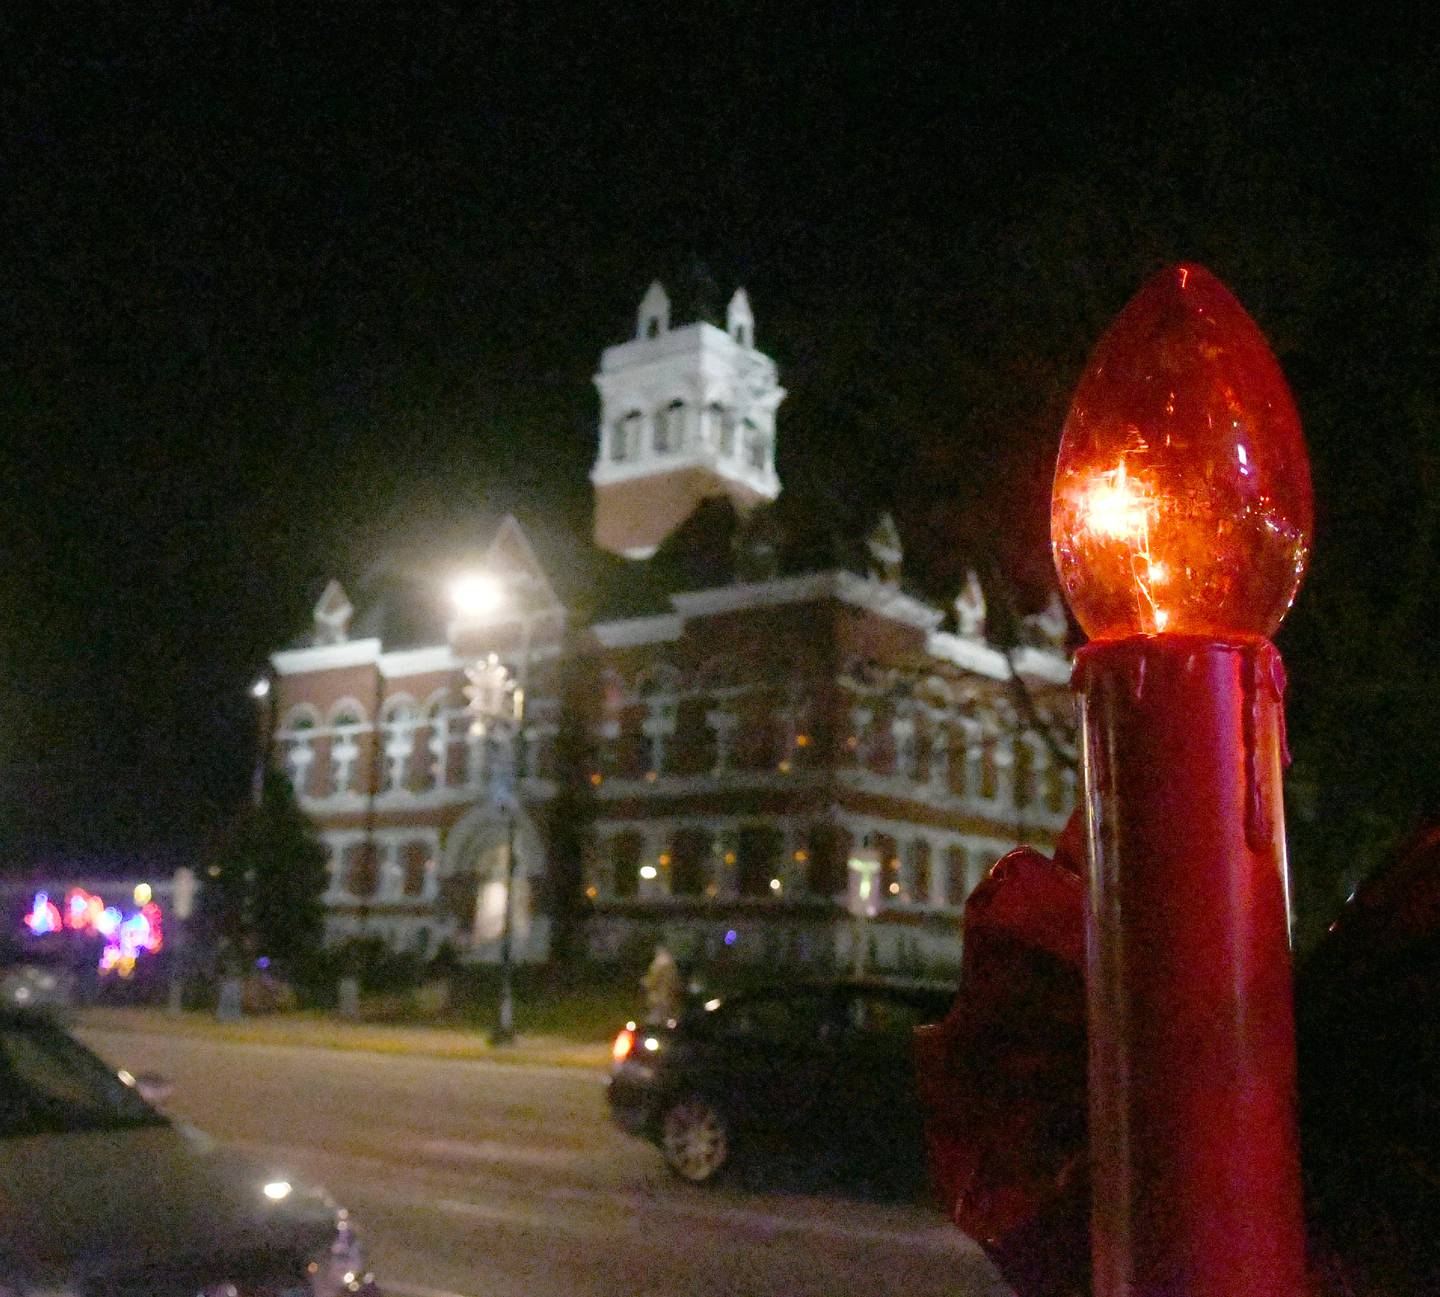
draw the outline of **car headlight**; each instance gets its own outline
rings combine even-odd
[[[369,1272],[361,1244],[347,1212],[342,1209],[337,1214],[335,1235],[326,1251],[313,1259],[309,1266],[314,1297],[336,1297],[361,1292],[370,1284],[372,1277]]]

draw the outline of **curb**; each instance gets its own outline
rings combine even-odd
[[[414,1028],[398,1030],[382,1026],[344,1025],[323,1020],[299,1021],[252,1019],[228,1024],[190,1013],[172,1017],[166,1013],[118,1009],[78,1010],[69,1021],[73,1029],[171,1036],[228,1043],[323,1049],[335,1051],[434,1058],[455,1061],[481,1061],[504,1065],[537,1065],[603,1071],[610,1057],[605,1044],[572,1044],[557,1041],[519,1040],[513,1047],[494,1047],[480,1037],[455,1029]]]

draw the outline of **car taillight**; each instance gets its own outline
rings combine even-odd
[[[613,1042],[612,1051],[613,1061],[617,1064],[624,1062],[630,1055],[634,1048],[635,1042],[635,1030],[632,1025],[628,1025],[620,1031]]]

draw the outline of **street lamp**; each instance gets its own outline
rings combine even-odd
[[[1091,641],[1077,657],[1090,880],[1086,920],[1089,1013],[1094,1282],[1096,1297],[1299,1297],[1305,1288],[1295,1107],[1295,1063],[1282,795],[1284,672],[1270,640],[1294,597],[1308,557],[1312,519],[1311,485],[1298,418],[1283,376],[1259,329],[1227,290],[1200,266],[1177,266],[1152,279],[1120,314],[1091,357],[1067,416],[1054,481],[1051,542],[1062,587]]]
[[[492,1034],[492,1044],[512,1044],[514,1037],[513,953],[513,893],[515,874],[515,850],[523,759],[531,628],[529,616],[517,613],[522,635],[517,674],[510,671],[494,652],[474,659],[466,668],[466,694],[472,719],[472,733],[495,740],[496,767],[489,772],[488,791],[492,805],[506,814],[505,874],[500,949],[500,996],[496,1028]],[[462,619],[479,619],[505,611],[510,599],[504,585],[490,573],[474,573],[458,579],[452,587],[452,600]]]
[[[463,619],[477,619],[497,613],[506,606],[506,592],[503,583],[490,572],[474,572],[458,577],[453,583],[451,589],[452,601],[457,612]]]
[[[264,776],[270,757],[270,746],[274,738],[275,701],[271,679],[268,674],[257,677],[249,686],[248,694],[255,706],[256,713],[253,719],[255,730],[256,757],[252,772],[252,801],[257,808],[262,802]]]

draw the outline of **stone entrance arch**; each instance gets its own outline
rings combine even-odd
[[[494,962],[499,961],[504,912],[509,815],[490,806],[477,806],[460,818],[446,835],[441,858],[441,892],[455,924],[457,942],[473,961]],[[530,817],[522,811],[516,815],[514,839],[515,852],[514,891],[511,909],[512,953],[516,962],[534,962],[548,958],[549,916],[537,913],[536,896],[545,871],[546,854],[543,840]]]

